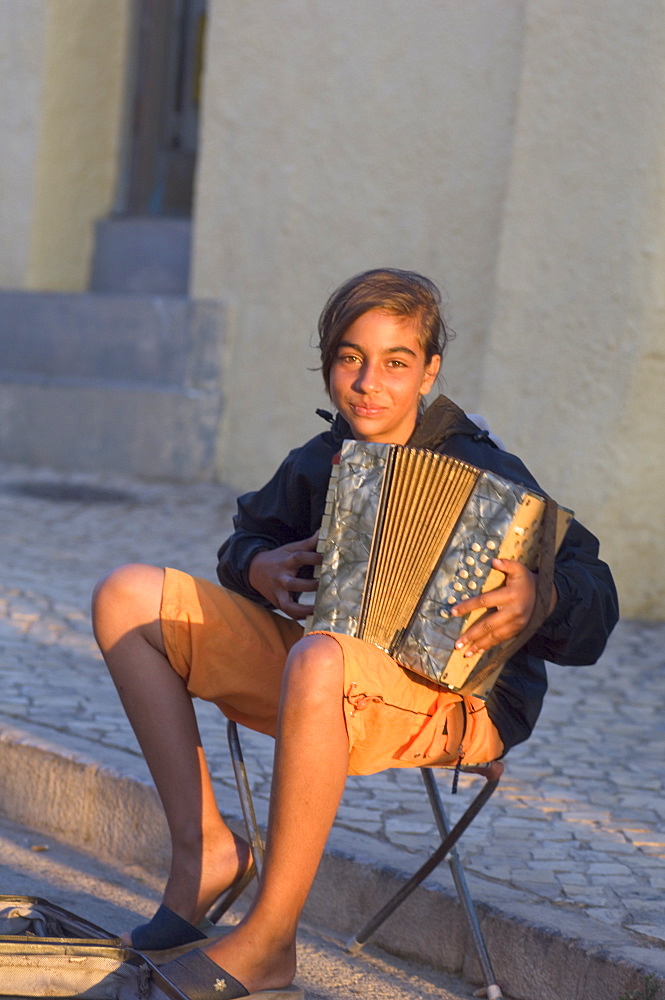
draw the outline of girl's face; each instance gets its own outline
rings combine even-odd
[[[337,409],[350,425],[355,439],[385,443],[405,444],[413,432],[417,420],[419,397],[429,392],[437,376],[441,358],[437,354],[426,364],[424,352],[419,342],[417,321],[374,309],[365,313],[352,323],[343,335],[330,371],[330,397]]]

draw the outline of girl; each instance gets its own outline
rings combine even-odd
[[[344,438],[428,447],[530,486],[536,484],[519,460],[499,448],[445,396],[423,412],[421,401],[435,384],[447,338],[435,285],[416,273],[382,268],[353,277],[331,296],[318,322],[324,384],[338,413],[330,429],[289,454],[265,488],[239,498],[234,533],[220,549],[218,571],[221,587],[174,570],[132,564],[113,571],[96,589],[92,608],[96,637],[146,758],[167,816],[172,842],[172,862],[162,904],[152,920],[131,932],[132,945],[141,950],[169,948],[204,938],[196,926],[221,892],[246,877],[252,865],[248,845],[225,826],[215,801],[192,706],[194,695],[215,702],[228,718],[277,738],[265,862],[256,897],[247,915],[231,933],[162,965],[162,972],[184,992],[202,1000],[221,1000],[267,990],[293,995],[296,929],[349,773],[366,775],[386,768],[448,762],[459,755],[459,740],[452,747],[448,734],[463,729],[462,750],[466,763],[491,761],[530,735],[547,686],[543,658],[559,663],[592,663],[598,658],[617,619],[616,593],[608,567],[598,559],[598,542],[574,521],[558,554],[547,621],[505,667],[488,701],[461,697],[409,672],[378,648],[352,637],[323,632],[304,636],[299,620],[308,614],[296,597],[317,588],[311,571],[321,560],[315,549],[332,461]],[[460,603],[453,613],[461,616],[480,606],[488,611],[458,641],[470,655],[519,635],[529,619],[535,600],[535,576],[520,563],[503,560],[495,564],[506,576],[500,589]]]

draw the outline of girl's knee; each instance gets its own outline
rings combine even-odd
[[[333,689],[341,692],[344,672],[344,661],[341,648],[334,638],[327,635],[312,634],[304,637],[291,648],[285,668],[285,682],[293,688],[297,686],[304,692],[315,694],[326,689]]]
[[[114,569],[101,578],[95,585],[92,596],[93,610],[98,609],[110,602],[114,604],[120,601],[131,598],[136,589],[140,587],[144,569],[149,569],[139,564],[126,564]]]
[[[141,564],[127,564],[114,569],[99,581],[94,588],[92,598],[92,611],[93,625],[96,634],[108,624],[122,620],[127,628],[158,618],[161,601],[164,573],[162,569]]]

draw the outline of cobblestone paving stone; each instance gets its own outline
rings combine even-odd
[[[665,916],[661,902],[665,886],[664,703],[665,687],[665,625],[622,621],[599,665],[580,668],[549,667],[550,689],[543,713],[531,741],[510,753],[504,777],[492,803],[466,832],[459,848],[468,870],[480,878],[526,893],[530,898],[577,911],[632,932],[639,943],[665,948]],[[0,722],[37,724],[65,739],[68,733],[89,742],[93,756],[96,746],[122,749],[130,762],[141,757],[92,637],[88,610],[90,593],[97,578],[114,566],[130,561],[172,565],[214,580],[215,551],[230,529],[235,497],[226,487],[212,484],[152,484],[111,477],[69,475],[0,464]],[[350,778],[335,826],[342,831],[370,833],[401,857],[421,854],[438,842],[418,773],[396,769],[373,777]],[[198,704],[198,715],[213,776],[235,793],[222,723],[214,706]],[[256,734],[242,736],[260,819],[266,816],[272,760],[272,741]],[[459,796],[450,810],[456,816],[477,789],[477,779],[462,776]],[[450,790],[450,773],[439,776],[444,791]]]

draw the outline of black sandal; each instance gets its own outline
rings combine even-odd
[[[141,952],[171,949],[206,938],[205,933],[165,906],[162,903],[150,921],[135,928],[131,933],[132,948]]]
[[[153,978],[158,986],[160,977],[170,986],[174,986],[189,1000],[238,1000],[238,998],[257,998],[257,1000],[304,1000],[303,990],[291,985],[280,988],[262,990],[251,994],[241,983],[213,961],[200,949],[195,949],[159,967],[157,971],[153,971]]]

